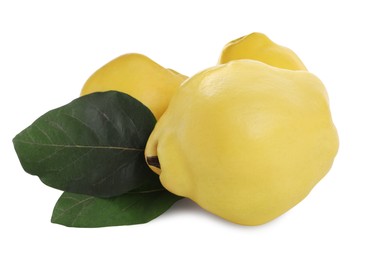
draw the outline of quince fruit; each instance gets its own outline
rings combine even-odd
[[[270,40],[267,36],[261,33],[252,33],[250,34],[232,41],[225,45],[219,60],[219,64],[223,64],[233,60],[244,59],[248,59],[260,61],[272,66],[292,70],[306,70],[306,67],[296,54],[288,48],[279,45]]]
[[[181,84],[187,77],[171,69],[166,69],[144,55],[134,53],[123,55],[109,62],[99,69],[87,80],[82,89],[81,95],[112,90],[123,92],[135,98],[149,108],[157,120],[159,119],[166,109],[169,103],[171,98]]]
[[[331,117],[327,93],[321,81],[314,75],[304,70],[296,71],[277,68],[258,61],[250,60],[236,60],[204,70],[183,83],[172,99],[165,113],[157,123],[147,143],[145,151],[146,160],[152,169],[159,174],[162,185],[168,190],[177,195],[190,198],[206,210],[232,222],[244,225],[259,225],[274,219],[287,211],[306,197],[312,189],[326,174],[330,169],[338,149],[338,136]]]

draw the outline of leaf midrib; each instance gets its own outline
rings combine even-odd
[[[92,200],[99,199],[99,198],[92,196],[88,196],[88,197],[79,201],[72,205],[68,208],[64,209],[61,213],[60,212],[57,216],[53,217],[53,221],[55,221],[60,218],[66,213],[70,210],[80,205],[80,204],[84,204],[88,201]],[[133,194],[143,194],[160,192],[167,191],[164,189],[151,189],[153,190],[149,190],[139,191],[129,192],[122,195]],[[133,205],[134,204],[129,204],[131,205],[127,205],[124,209],[123,207],[122,211],[128,210],[127,209]],[[63,199],[70,199],[75,200],[73,197],[63,197]]]
[[[145,149],[135,148],[126,147],[114,146],[105,146],[87,145],[67,144],[47,144],[31,142],[26,141],[14,140],[14,142],[18,142],[20,143],[34,145],[52,147],[71,148],[91,149],[104,149],[117,150],[136,151],[143,152],[144,150]]]

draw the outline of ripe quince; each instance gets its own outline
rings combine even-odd
[[[306,197],[312,189],[326,174],[330,169],[338,149],[338,135],[332,120],[327,93],[323,84],[316,76],[304,70],[292,70],[282,69],[254,60],[236,60],[204,70],[185,81],[173,97],[165,113],[157,123],[147,143],[145,151],[146,160],[154,171],[158,173],[163,186],[174,194],[190,198],[206,210],[232,222],[244,225],[261,225],[283,214]]]
[[[81,95],[112,90],[123,92],[133,97],[148,107],[156,118],[158,120],[167,108],[171,98],[181,84],[187,77],[173,70],[164,68],[149,58],[141,54],[133,53],[120,56],[106,64],[91,75],[82,88]]]
[[[219,64],[223,64],[233,60],[246,59],[258,60],[272,66],[292,70],[306,70],[306,67],[296,54],[291,49],[277,44],[272,41],[264,34],[255,32],[239,38],[226,44],[222,52],[219,60]]]

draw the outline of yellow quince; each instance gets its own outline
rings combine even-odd
[[[250,34],[232,41],[225,45],[219,60],[219,64],[223,64],[233,60],[246,59],[258,60],[272,66],[292,70],[306,70],[305,66],[296,54],[291,50],[285,47],[279,45],[270,40],[267,36],[261,33],[252,33]]]
[[[171,98],[181,84],[187,77],[177,72],[170,69],[166,69],[144,55],[134,53],[123,55],[109,62],[99,69],[87,80],[82,89],[81,95],[112,90],[123,92],[135,98],[149,108],[156,118],[158,120],[167,108]]]
[[[283,214],[307,196],[312,189],[330,169],[338,149],[338,136],[331,117],[327,93],[321,81],[315,75],[303,70],[298,71],[282,69],[254,60],[236,60],[204,70],[183,83],[172,99],[165,113],[157,123],[148,141],[145,151],[146,160],[152,169],[159,174],[162,185],[172,193],[190,198],[206,210],[232,222],[244,225],[257,225],[265,223]]]

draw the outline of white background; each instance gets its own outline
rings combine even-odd
[[[390,137],[389,117],[390,59],[390,10],[385,1],[244,1],[39,1],[0,1],[0,78],[1,94],[0,163],[1,170],[0,193],[0,232],[1,240],[0,259],[20,259],[24,256],[35,259],[149,259],[306,259],[390,259],[390,202]],[[332,169],[304,201],[281,217],[263,226],[247,227],[229,223],[205,212],[192,202],[184,200],[178,203],[162,216],[145,225],[92,229],[68,228],[50,223],[51,211],[61,192],[43,185],[39,179],[23,172],[12,146],[12,138],[34,120],[47,111],[67,103],[78,96],[83,83],[95,70],[110,60],[124,53],[135,52],[144,54],[163,66],[171,68],[189,76],[216,63],[223,45],[234,39],[255,31],[265,33],[274,41],[295,51],[313,73],[320,77],[328,89],[333,117],[340,135],[340,149]]]

